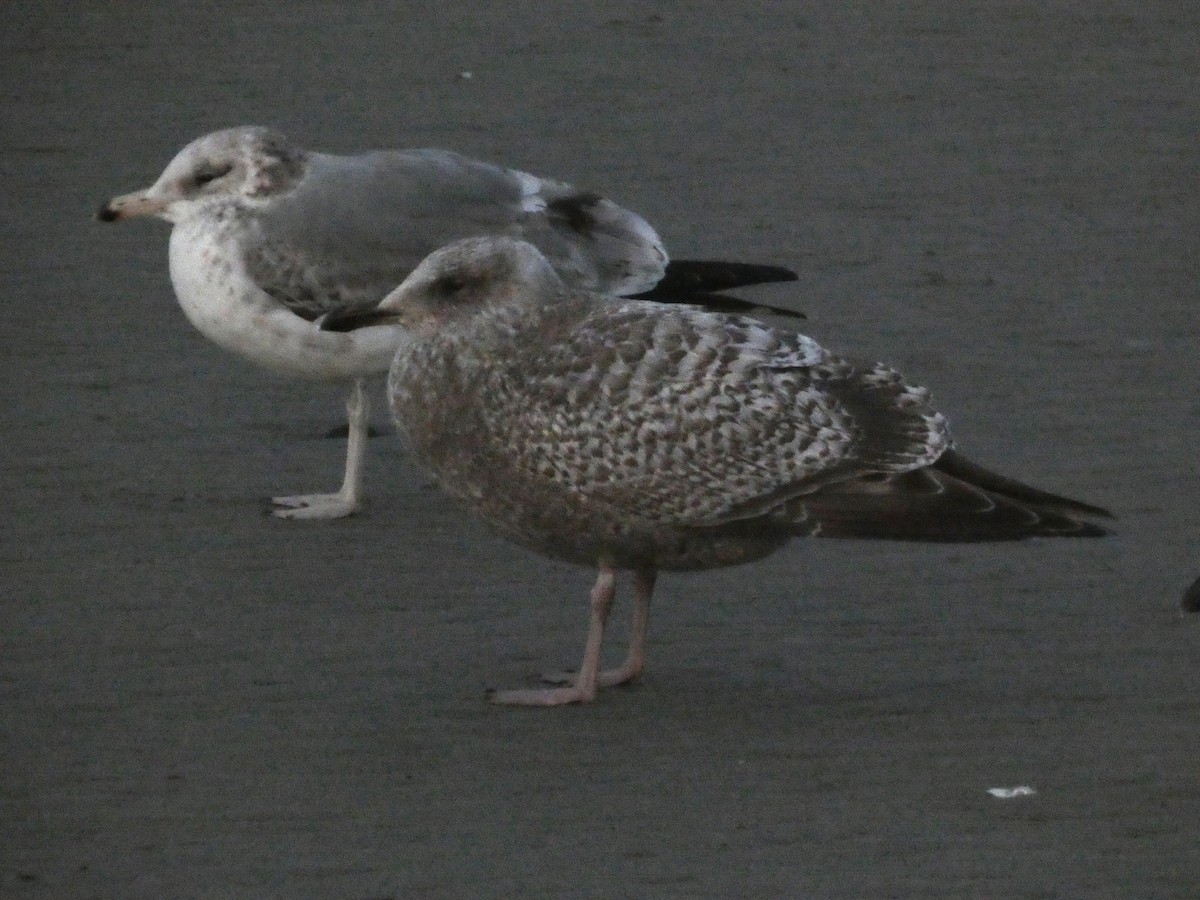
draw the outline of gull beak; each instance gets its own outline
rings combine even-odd
[[[402,313],[393,309],[382,309],[378,304],[356,305],[351,304],[335,308],[319,319],[317,323],[320,330],[335,332],[348,332],[371,326],[397,324],[401,322]]]
[[[407,294],[406,289],[414,278],[414,273],[410,273],[408,277],[378,303],[351,303],[336,307],[318,319],[316,323],[320,330],[335,332],[348,332],[371,326],[399,325],[410,328],[412,312],[403,301]]]
[[[98,220],[108,222],[137,217],[154,216],[161,216],[169,205],[169,201],[163,198],[150,196],[150,190],[145,190],[117,196],[101,206],[96,215]]]

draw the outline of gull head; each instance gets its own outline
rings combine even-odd
[[[332,313],[321,323],[324,330],[349,331],[370,325],[398,324],[413,332],[440,330],[445,326],[464,322],[486,312],[517,306],[534,307],[559,299],[568,289],[544,255],[529,242],[501,236],[487,236],[463,239],[436,250],[422,261],[404,281],[373,308],[350,308]]]
[[[245,126],[210,133],[191,142],[176,155],[153,185],[146,189],[114,197],[102,206],[96,216],[102,221],[114,221],[127,218],[153,216],[175,223],[202,212],[232,205],[252,206],[291,189],[306,171],[307,153],[293,145],[281,134],[265,127]]]

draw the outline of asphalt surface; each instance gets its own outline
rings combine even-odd
[[[6,898],[813,897],[1192,897],[1200,893],[1199,618],[1180,615],[1179,597],[1200,571],[1196,436],[1200,431],[1196,290],[1200,277],[1200,11],[1184,3],[834,4],[739,11],[723,3],[442,4],[179,4],[11,6],[0,36],[0,263],[4,277],[0,555],[0,895]],[[291,523],[263,516],[263,496],[337,487],[344,444],[320,436],[341,418],[339,389],[274,379],[207,343],[185,322],[170,292],[164,224],[99,225],[92,213],[109,196],[149,184],[183,143],[215,127],[273,124],[307,146],[341,152],[388,146],[441,146],[591,186],[645,214],[677,254],[791,264],[802,280],[757,294],[807,311],[806,331],[834,349],[888,360],[933,390],[965,453],[996,470],[1114,509],[1119,532],[1109,539],[968,548],[809,540],[745,569],[662,578],[651,625],[650,670],[643,683],[574,709],[491,708],[483,694],[578,660],[592,573],[542,560],[489,534],[450,505],[405,458],[378,405],[363,515],[335,523]],[[1020,786],[1037,793],[999,800],[988,789]]]

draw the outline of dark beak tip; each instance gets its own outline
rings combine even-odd
[[[95,217],[98,221],[105,222],[112,222],[119,218],[118,214],[109,204],[105,203],[96,212]]]
[[[355,305],[351,304],[333,309],[322,317],[318,326],[319,330],[344,333],[387,322],[391,319],[391,314],[379,310],[373,305]]]

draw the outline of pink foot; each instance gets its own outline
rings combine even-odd
[[[489,692],[489,698],[492,703],[503,705],[532,706],[542,707],[591,702],[595,695],[594,690],[589,693],[574,685],[561,687],[538,689],[524,689],[496,691]]]
[[[596,683],[598,688],[604,688],[622,686],[640,678],[643,673],[642,667],[635,667],[628,665],[618,667],[600,672],[597,676]],[[543,675],[539,679],[543,684],[568,686],[574,684],[577,676],[576,672],[564,672],[560,673]]]

